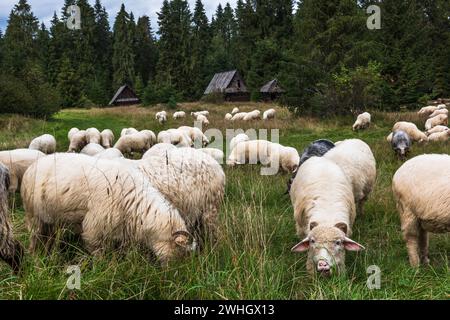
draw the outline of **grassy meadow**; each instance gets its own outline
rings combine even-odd
[[[291,254],[290,249],[297,241],[290,198],[285,194],[288,175],[261,176],[258,166],[224,167],[227,179],[225,199],[220,212],[220,230],[218,244],[184,260],[172,263],[167,269],[163,269],[133,248],[123,256],[113,252],[101,258],[93,258],[84,251],[79,243],[70,243],[70,247],[63,251],[56,249],[49,255],[25,256],[23,275],[15,277],[4,263],[0,263],[0,299],[450,299],[450,278],[449,261],[450,239],[448,234],[430,235],[430,266],[414,269],[410,267],[391,190],[391,178],[401,164],[394,155],[385,139],[395,121],[401,120],[414,121],[423,129],[423,121],[413,113],[372,113],[373,125],[369,130],[356,133],[350,129],[354,119],[350,117],[325,119],[294,118],[284,109],[278,109],[277,119],[267,123],[260,121],[252,123],[228,123],[222,119],[236,105],[246,112],[254,109],[266,110],[273,105],[246,104],[209,105],[183,104],[182,109],[188,111],[205,109],[210,111],[210,127],[221,129],[225,136],[225,128],[280,129],[280,143],[294,147],[300,152],[311,142],[322,137],[335,141],[354,137],[362,139],[370,145],[377,161],[377,184],[365,208],[365,215],[357,217],[352,238],[365,246],[366,250],[359,253],[347,253],[347,275],[328,279],[314,279],[307,275],[305,267],[306,254]],[[0,150],[27,147],[32,138],[44,133],[53,134],[57,139],[59,151],[66,151],[68,146],[67,133],[72,126],[84,129],[94,126],[100,129],[110,128],[118,138],[123,127],[145,128],[158,132],[164,129],[193,124],[191,116],[181,120],[170,119],[163,127],[153,118],[159,108],[122,107],[109,109],[63,110],[48,122],[17,116],[0,116]],[[17,193],[10,204],[17,238],[27,247],[29,235],[24,224],[24,215],[20,197]],[[68,290],[65,285],[68,278],[66,270],[69,265],[79,265],[81,269],[81,290]],[[411,156],[427,153],[450,153],[449,144],[413,145]],[[381,289],[369,290],[366,284],[368,276],[365,269],[376,264],[381,270]]]

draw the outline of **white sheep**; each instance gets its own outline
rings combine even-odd
[[[94,156],[106,150],[100,145],[95,143],[89,143],[79,152],[82,154],[84,154],[90,156]]]
[[[46,155],[42,152],[37,150],[27,149],[15,149],[17,150],[4,151],[0,151],[0,163],[1,163],[8,168],[10,176],[9,192],[13,194],[19,189],[21,184],[22,178],[26,170],[36,161],[40,158]]]
[[[147,136],[150,142],[150,146],[152,146],[157,143],[157,138],[154,132],[150,130],[144,129],[139,132]]]
[[[114,147],[118,149],[125,155],[129,155],[134,152],[144,153],[152,146],[151,139],[148,134],[142,132],[138,132],[133,134],[125,135],[119,138]]]
[[[86,135],[86,131],[84,130],[80,130],[76,132],[75,132],[70,135],[69,142],[70,142],[69,147],[67,152],[78,152],[87,144]]]
[[[191,117],[192,115],[195,119],[196,118],[200,115],[207,117],[209,116],[209,111],[204,110],[206,111],[191,112]]]
[[[273,109],[270,109],[266,110],[263,114],[263,120],[267,120],[274,119],[276,114],[276,110],[272,108]]]
[[[341,273],[345,271],[345,250],[357,251],[363,248],[360,244],[350,239],[353,224],[356,217],[354,198],[351,184],[340,167],[332,161],[323,157],[312,157],[300,166],[291,187],[290,196],[294,211],[294,217],[296,224],[297,235],[303,240],[292,248],[292,252],[303,252],[308,251],[308,257],[306,265],[308,272],[312,274],[316,272],[327,277],[335,273]]]
[[[282,145],[264,140],[253,140],[251,141],[245,141],[238,143],[232,151],[226,163],[231,166],[246,164],[255,164],[259,163],[271,167],[280,166],[284,171],[292,173],[298,168],[299,160],[298,152],[294,148],[282,146]]]
[[[182,111],[178,111],[173,114],[173,119],[181,119],[186,117],[186,112]]]
[[[209,125],[209,121],[206,116],[205,116],[201,114],[199,114],[198,116],[197,114],[196,121],[201,123],[202,125],[207,126]]]
[[[108,148],[103,151],[96,154],[95,157],[101,159],[113,160],[116,159],[124,158],[124,157],[121,151],[115,148]]]
[[[447,126],[448,124],[448,116],[444,114],[440,114],[436,116],[427,120],[425,124],[425,128],[427,131],[438,125],[443,125]]]
[[[44,134],[32,140],[29,146],[29,149],[36,150],[38,150],[46,154],[51,154],[55,152],[56,152],[56,140],[53,135],[48,134]]]
[[[398,131],[402,131],[406,132],[411,139],[412,141],[419,142],[424,142],[428,141],[428,140],[427,136],[423,132],[419,130],[415,124],[410,122],[401,121],[394,124],[393,129],[392,127],[392,132]]]
[[[196,147],[203,147],[207,146],[210,142],[206,135],[198,128],[196,127],[182,126],[177,129],[185,133],[192,141]]]
[[[439,109],[443,109],[447,108],[446,104],[441,104],[437,105],[437,107],[438,111]]]
[[[362,215],[364,205],[376,182],[376,161],[370,148],[366,143],[358,139],[351,139],[343,141],[327,152],[323,157],[324,157],[336,163],[342,170],[351,183],[354,196],[354,201],[357,207],[358,213]]]
[[[445,142],[449,140],[450,136],[450,130],[446,130],[446,131],[439,132],[430,134],[428,137],[428,141],[431,142]]]
[[[19,273],[24,251],[22,246],[19,241],[15,240],[13,232],[13,226],[9,210],[8,201],[8,190],[10,182],[10,176],[9,171],[5,166],[0,163],[0,258],[10,265],[15,273]]]
[[[101,145],[105,148],[110,148],[113,146],[114,140],[114,136],[113,132],[109,129],[105,129],[100,133],[101,137]]]
[[[234,114],[231,120],[232,121],[240,121],[244,119],[247,114],[247,112],[241,112]]]
[[[233,115],[229,113],[227,113],[224,118],[226,121],[231,121],[231,120],[233,117]]]
[[[240,112],[238,107],[234,107],[231,113],[231,115],[234,115]]]
[[[156,120],[161,124],[165,124],[163,123],[167,122],[167,113],[166,111],[162,111],[157,113],[156,114]]]
[[[243,120],[245,121],[249,121],[256,120],[260,119],[260,112],[259,110],[256,110],[249,112],[244,116]]]
[[[429,154],[416,157],[404,163],[395,174],[393,178],[392,188],[400,216],[401,228],[407,248],[410,263],[413,267],[417,267],[422,263],[426,264],[429,263],[428,252],[428,232],[439,233],[450,232],[450,198],[446,195],[450,194],[450,156],[446,155]]]
[[[199,235],[200,240],[204,239],[205,232],[214,238],[218,223],[218,215],[221,204],[223,200],[225,189],[225,175],[221,166],[210,156],[202,152],[201,149],[185,148],[176,148],[163,153],[158,156],[150,156],[138,161],[126,161],[129,163],[136,163],[149,179],[152,185],[158,189],[179,211],[186,223],[191,233]]]
[[[133,128],[123,128],[121,131],[121,137],[125,135],[129,135],[132,134],[140,132],[137,129]]]
[[[198,150],[207,154],[216,160],[219,164],[223,164],[224,154],[224,152],[218,149],[214,148],[200,148],[202,149],[198,149]]]
[[[147,158],[156,156],[159,157],[165,157],[167,154],[167,152],[177,148],[173,144],[167,143],[158,143],[153,146],[143,155],[142,159],[147,159]]]
[[[370,113],[366,112],[363,113],[357,116],[357,120],[355,122],[352,127],[353,131],[359,130],[363,130],[369,128],[371,123],[371,117]]]
[[[93,143],[97,144],[101,144],[101,134],[99,130],[95,128],[90,128],[86,129],[86,143],[88,144]]]
[[[69,141],[71,140],[72,136],[76,133],[80,131],[78,128],[74,127],[75,128],[71,128],[69,131],[67,136]]]
[[[438,133],[443,132],[448,130],[450,129],[446,126],[439,125],[437,126],[436,126],[426,132],[426,133],[428,136],[434,133]]]
[[[170,129],[168,130],[159,132],[157,140],[158,143],[167,143],[172,144],[178,147],[191,147],[193,144],[193,142],[187,134],[181,130],[175,129]]]
[[[247,134],[243,133],[240,133],[231,139],[230,144],[230,150],[233,150],[236,146],[238,143],[246,141],[250,141],[250,139]]]
[[[56,154],[37,161],[25,174],[22,194],[28,227],[31,232],[30,241],[30,251],[34,252],[38,243],[43,243],[50,249],[54,235],[62,227],[71,229],[75,234],[81,234],[85,247],[93,254],[98,255],[117,244],[124,246],[135,244],[151,249],[162,263],[190,252],[194,247],[184,222],[179,213],[148,180],[141,172],[130,166],[123,166],[119,162],[94,158],[76,154]]]
[[[436,106],[427,106],[422,108],[418,111],[418,114],[424,117],[428,117],[430,115],[439,108]]]
[[[448,109],[444,108],[445,109],[438,109],[432,113],[429,117],[430,118],[436,117],[437,116],[441,114],[447,115],[448,117]]]

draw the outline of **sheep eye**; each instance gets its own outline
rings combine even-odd
[[[310,239],[311,244],[314,244],[315,242],[315,240],[314,239]]]
[[[335,243],[336,246],[341,246],[342,244],[342,240],[336,240]]]

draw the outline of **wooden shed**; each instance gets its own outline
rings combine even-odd
[[[111,106],[119,106],[132,105],[139,104],[141,101],[137,95],[135,93],[128,85],[122,85],[118,90],[112,99],[109,104]]]
[[[281,88],[277,79],[273,79],[260,88],[260,92],[262,99],[266,101],[273,101],[278,99],[284,92],[286,91]]]
[[[216,93],[222,93],[226,101],[250,101],[250,94],[245,84],[243,79],[237,70],[232,71],[224,72],[215,74],[205,91],[204,94],[205,95]]]

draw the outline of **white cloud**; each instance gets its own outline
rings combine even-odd
[[[127,11],[132,11],[136,18],[143,15],[147,15],[151,18],[152,27],[155,31],[157,28],[157,12],[160,10],[163,0],[101,0],[102,3],[106,8],[109,15],[111,26],[119,10],[122,3],[124,3]],[[28,0],[28,3],[31,5],[33,13],[48,26],[55,10],[59,16],[60,15],[64,0]],[[18,0],[0,0],[0,29],[5,30],[9,13]],[[237,0],[225,0],[221,1],[213,0],[203,0],[207,16],[210,20],[220,1],[223,5],[228,1],[234,9]],[[195,0],[189,0],[190,8],[193,12],[195,4]],[[93,5],[96,0],[88,0]]]

